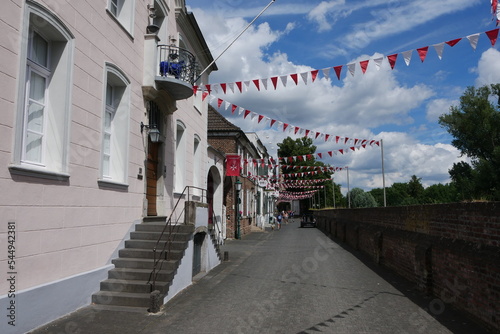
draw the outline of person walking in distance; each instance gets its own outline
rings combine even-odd
[[[281,222],[283,217],[281,213],[278,213],[278,215],[276,219],[277,223],[277,229],[280,230],[281,226]]]

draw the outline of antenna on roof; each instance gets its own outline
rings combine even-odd
[[[205,72],[223,55],[243,34],[269,7],[277,0],[272,0],[257,16],[253,19],[239,35],[223,50],[221,54],[208,65],[198,76],[194,81],[194,82],[198,81]]]

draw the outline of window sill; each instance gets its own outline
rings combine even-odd
[[[70,175],[65,173],[56,172],[29,166],[21,165],[11,165],[8,167],[11,174],[14,175],[44,179],[62,182],[68,182]]]
[[[128,189],[129,185],[127,184],[114,181],[110,180],[100,179],[98,181],[99,188],[104,188],[113,190],[128,191]]]

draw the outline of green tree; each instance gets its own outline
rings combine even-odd
[[[457,192],[455,188],[452,184],[435,184],[425,188],[423,196],[422,204],[430,204],[449,203],[457,201]]]
[[[424,188],[421,182],[421,178],[419,178],[415,175],[413,175],[408,183],[408,195],[413,198],[417,200],[420,200],[424,192]]]
[[[314,156],[317,147],[313,145],[313,141],[311,138],[305,137],[294,139],[287,137],[280,143],[278,143],[278,157],[302,157],[306,156],[306,159],[298,159],[292,162],[287,161],[283,164],[287,165],[300,166],[302,167],[313,166],[328,167],[323,162],[317,161]],[[323,189],[319,189],[320,194],[315,198],[319,198],[319,206],[323,208],[326,207],[333,207],[333,194],[334,188],[330,180],[326,180],[315,185],[326,187]],[[322,179],[330,179],[331,177],[333,173],[329,171],[324,171],[313,175],[306,175],[297,179],[303,180]],[[336,206],[344,205],[345,201],[340,190],[340,185],[335,184],[335,194]],[[296,173],[297,169],[291,168],[283,167],[281,171],[286,174],[292,173]],[[304,200],[300,202],[302,209],[309,207],[309,200]],[[289,188],[286,190],[290,191],[299,192],[305,190],[302,188]]]
[[[353,208],[361,208],[376,207],[377,203],[372,194],[363,190],[359,188],[353,188],[353,189],[349,191],[350,200],[352,209]]]
[[[454,138],[452,143],[462,154],[471,158],[472,162],[469,169],[464,163],[454,165],[450,172],[452,179],[464,199],[468,193],[475,197],[483,197],[487,199],[498,200],[500,199],[500,160],[500,84],[495,84],[478,88],[468,87],[461,97],[459,106],[451,106],[450,112],[441,116],[439,122]],[[472,183],[472,192],[467,193],[467,176]],[[498,103],[495,107],[493,100]]]

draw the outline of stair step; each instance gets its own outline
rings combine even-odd
[[[158,241],[161,236],[161,240],[182,241],[187,241],[191,239],[192,234],[188,233],[173,233],[169,235],[169,233],[164,233],[152,231],[136,231],[130,233],[130,240],[151,240]]]
[[[101,291],[121,292],[142,293],[151,293],[151,285],[147,281],[141,280],[134,280],[112,279],[108,279],[100,283]],[[155,289],[160,291],[160,293],[167,294],[170,283],[159,281],[155,281]]]
[[[136,239],[132,240],[125,240],[125,248],[143,249],[147,249],[152,250],[156,246],[160,250],[164,248],[165,244],[170,244],[170,250],[185,250],[187,246],[187,241],[172,241],[168,242],[164,241],[160,241],[157,245],[157,240],[139,240]]]
[[[150,305],[150,293],[134,293],[120,292],[104,291],[100,291],[92,295],[92,303],[96,304],[107,305],[131,306],[134,307],[144,307],[148,308]]]
[[[151,275],[152,269],[144,269],[122,268],[114,268],[109,271],[108,274],[109,279],[134,280],[148,281]],[[174,270],[165,270],[163,267],[162,270],[158,272],[157,277],[157,281],[163,281],[168,282],[172,280],[174,276],[175,272]]]
[[[162,232],[164,229],[166,224],[165,222],[144,222],[136,225],[136,231],[145,231]],[[175,232],[182,233],[193,233],[194,231],[194,226],[192,225],[175,225],[171,227],[167,227],[165,230],[170,230],[170,229]]]
[[[154,262],[153,259],[129,258],[119,258],[111,260],[116,268],[125,268],[146,269],[153,270],[153,266]],[[169,270],[176,269],[179,261],[173,260],[165,260],[161,265],[163,269]]]
[[[140,258],[153,259],[153,250],[151,249],[141,249],[129,248],[119,249],[119,257],[122,258]],[[172,260],[180,260],[184,254],[184,251],[180,250],[170,250],[170,254],[169,259]],[[159,249],[158,254],[163,250]]]

